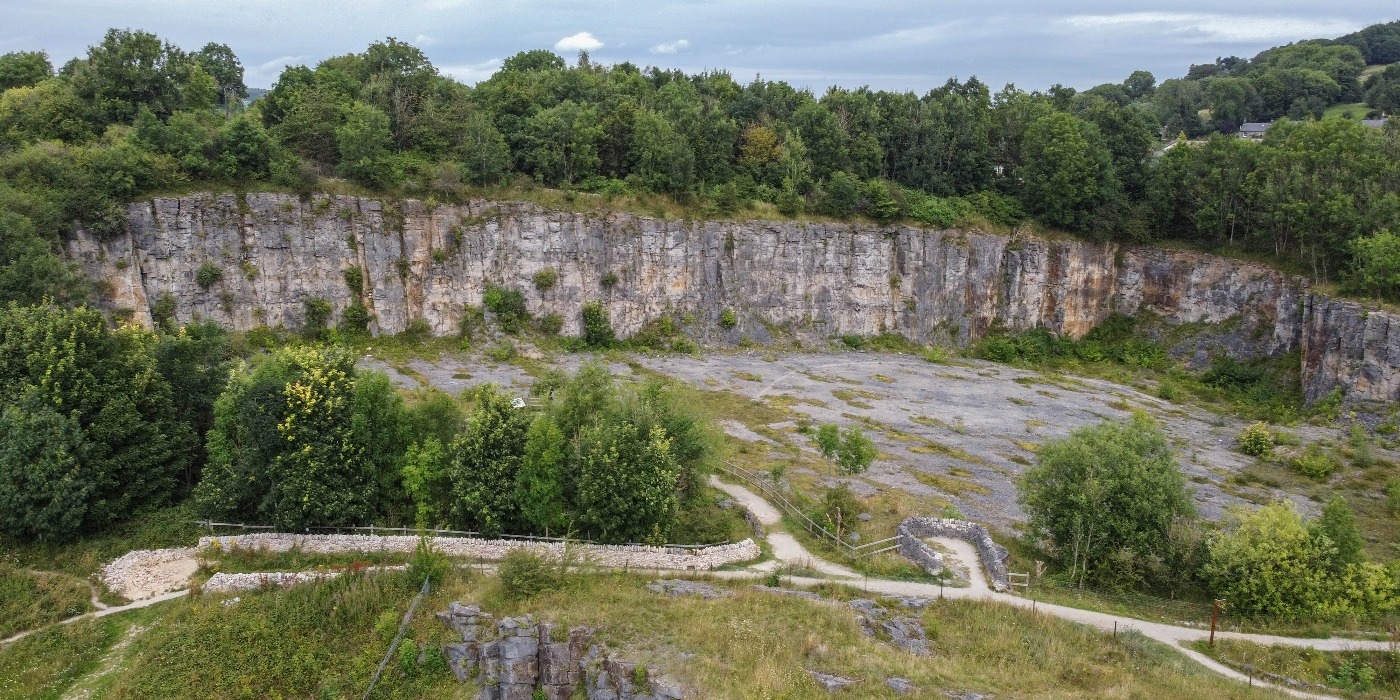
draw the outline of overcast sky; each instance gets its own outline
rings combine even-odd
[[[143,28],[192,51],[211,41],[229,44],[244,63],[249,87],[270,87],[285,64],[314,64],[325,57],[364,50],[370,42],[390,36],[418,45],[441,71],[471,84],[490,75],[506,57],[528,49],[551,48],[572,62],[580,49],[588,49],[595,62],[628,62],[687,70],[727,69],[742,83],[758,74],[822,92],[829,85],[925,91],[952,77],[976,76],[997,88],[1010,81],[1029,91],[1060,83],[1081,89],[1105,82],[1119,82],[1134,69],[1148,69],[1160,80],[1183,75],[1189,65],[1228,55],[1251,57],[1264,48],[1302,39],[1335,36],[1400,16],[1389,0],[1271,0],[1130,2],[1025,0],[952,4],[921,0],[370,0],[0,0],[0,52],[43,49],[58,66],[100,40],[107,27]]]

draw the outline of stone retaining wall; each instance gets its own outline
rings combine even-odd
[[[976,547],[992,588],[999,591],[1007,590],[1008,575],[1006,564],[1009,554],[1005,548],[995,543],[984,526],[964,520],[922,517],[911,517],[903,521],[897,529],[899,552],[932,574],[937,576],[945,567],[942,554],[932,549],[923,539],[931,537],[945,537],[965,540]]]
[[[760,549],[750,538],[741,542],[694,549],[624,545],[568,544],[569,555],[597,565],[620,568],[691,570],[708,570],[729,564],[753,560],[760,556]],[[264,550],[271,552],[285,552],[295,548],[307,553],[330,554],[353,552],[388,552],[413,553],[417,548],[418,536],[341,535],[308,535],[273,533],[258,533],[245,535],[201,537],[199,544],[200,551],[213,547]],[[512,550],[521,549],[529,550],[549,559],[558,560],[565,556],[565,543],[516,540],[491,540],[460,537],[433,537],[431,542],[437,550],[449,556],[477,559],[499,560]]]

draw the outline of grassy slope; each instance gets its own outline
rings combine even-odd
[[[1321,652],[1316,650],[1275,646],[1266,646],[1235,640],[1220,640],[1213,649],[1203,642],[1193,645],[1196,649],[1228,665],[1246,672],[1252,667],[1256,673],[1276,674],[1308,683],[1324,685],[1336,690],[1353,691],[1352,697],[1377,698],[1394,698],[1400,695],[1400,655],[1386,652]],[[1362,667],[1369,668],[1369,673],[1362,671]]]
[[[0,639],[21,631],[31,629],[92,610],[90,602],[90,590],[84,581],[57,572],[37,572],[19,569],[0,564]]]
[[[530,612],[543,621],[600,627],[599,639],[624,656],[682,680],[704,698],[826,698],[804,668],[861,679],[851,697],[896,697],[882,682],[893,675],[909,678],[922,689],[915,697],[942,697],[941,690],[968,690],[1008,697],[1067,698],[1101,697],[1246,698],[1272,697],[1211,674],[1162,646],[1134,636],[1113,637],[1057,620],[1000,605],[949,601],[921,613],[936,650],[932,657],[917,658],[862,635],[849,609],[755,592],[740,585],[732,597],[716,601],[665,598],[643,588],[648,579],[620,573],[574,577],[568,589],[517,602],[506,601],[494,576],[456,577],[431,595],[412,626],[413,652],[451,641],[445,629],[431,617],[451,600],[477,601],[499,616]],[[77,678],[107,664],[110,674],[81,682],[97,698],[359,697],[415,588],[396,574],[357,577],[279,592],[243,594],[235,605],[213,596],[174,602],[136,614],[59,628],[0,650],[0,699],[57,696]],[[380,698],[471,697],[442,667],[394,663],[382,683]],[[122,654],[108,652],[138,622],[143,630]]]

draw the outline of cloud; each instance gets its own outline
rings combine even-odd
[[[1058,25],[1074,30],[1152,33],[1173,40],[1183,40],[1197,42],[1284,42],[1306,37],[1333,36],[1344,34],[1359,28],[1356,23],[1341,19],[1238,15],[1202,13],[1136,12],[1130,13],[1091,15],[1074,15],[1058,21]]]
[[[597,39],[590,32],[578,32],[576,34],[562,38],[555,43],[554,49],[558,51],[591,51],[603,47],[604,43]]]
[[[674,54],[681,50],[690,48],[690,42],[686,39],[680,39],[675,41],[658,44],[649,49],[650,53],[655,54]]]
[[[499,69],[503,62],[501,58],[493,58],[482,62],[471,64],[447,65],[438,65],[437,67],[440,73],[447,75],[465,84],[471,85],[487,79]]]
[[[437,43],[437,40],[433,37],[419,33],[411,43],[415,46],[420,47],[426,47],[431,46]]]

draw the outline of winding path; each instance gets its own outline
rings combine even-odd
[[[1175,650],[1217,673],[1252,685],[1271,688],[1294,697],[1335,700],[1334,696],[1316,694],[1258,681],[1182,644],[1207,638],[1206,633],[1199,629],[1151,622],[1105,613],[1038,602],[975,585],[965,588],[946,588],[924,583],[861,578],[828,580],[806,577],[786,576],[791,583],[808,586],[824,583],[836,583],[882,594],[963,599],[990,600],[1025,608],[1106,631],[1134,630]],[[825,573],[827,567],[857,574],[834,564],[824,562],[807,550],[789,534],[771,530],[781,519],[779,512],[762,497],[743,487],[721,481],[712,475],[710,485],[723,491],[750,510],[758,521],[770,530],[768,536],[775,558],[782,562],[811,568]],[[1322,651],[1390,651],[1390,642],[1341,638],[1311,639],[1245,633],[1216,631],[1216,637],[1241,640],[1264,645],[1281,645],[1310,648]],[[970,544],[964,551],[952,543],[939,541],[943,544],[951,545],[975,577],[980,571],[980,561]]]

